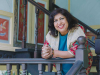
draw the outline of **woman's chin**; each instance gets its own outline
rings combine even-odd
[[[59,31],[61,35],[65,35],[69,32],[67,31],[61,30],[63,31]]]

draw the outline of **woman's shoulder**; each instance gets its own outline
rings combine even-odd
[[[55,38],[55,37],[51,35],[51,31],[49,31],[46,36],[46,39],[50,39]]]
[[[74,33],[79,34],[79,33],[82,34],[80,33],[85,34],[84,31],[85,33],[84,27],[80,25],[76,25],[76,26],[69,30],[69,33],[76,34]]]
[[[80,35],[81,36],[87,37],[86,36],[84,32],[81,28],[82,27],[78,26],[74,28],[69,31],[68,36],[72,41],[77,40],[77,39]]]
[[[51,31],[49,31],[46,36],[46,37],[50,37],[51,35]]]

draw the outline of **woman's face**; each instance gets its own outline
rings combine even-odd
[[[68,32],[68,22],[66,18],[66,17],[59,13],[60,14],[55,15],[54,18],[54,25],[55,29],[61,33],[61,35],[66,35]]]

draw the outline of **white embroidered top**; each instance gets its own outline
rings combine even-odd
[[[68,36],[66,39],[67,39],[67,46],[68,52],[74,56],[74,54],[69,51],[70,48],[72,44],[76,41],[79,36],[84,36],[85,38],[85,35],[83,31],[80,27],[76,27],[78,28],[74,28],[70,30],[69,29]],[[52,37],[54,36],[50,35],[50,31],[49,31],[46,36],[46,39],[51,47],[52,48],[55,50],[58,50],[59,46],[58,48],[59,44],[59,32],[57,37]]]

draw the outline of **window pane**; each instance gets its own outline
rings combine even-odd
[[[0,0],[0,10],[1,10],[13,13],[13,1],[15,0]]]

